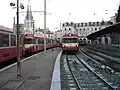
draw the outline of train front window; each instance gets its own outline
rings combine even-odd
[[[36,43],[36,39],[30,39],[32,38],[28,39],[24,39],[24,44],[35,44]]]
[[[64,43],[78,43],[78,39],[76,38],[65,38],[61,41]]]

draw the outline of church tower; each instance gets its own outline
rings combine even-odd
[[[27,12],[24,22],[24,34],[34,34],[34,22],[31,9],[31,5],[30,0],[28,0],[27,11]]]

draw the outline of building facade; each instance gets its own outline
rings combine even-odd
[[[111,24],[108,23],[110,22],[104,21],[100,22],[89,22],[75,23],[72,22],[68,23],[69,22],[63,23],[62,28],[62,36],[66,34],[72,33],[73,34],[78,34],[78,36],[88,36],[90,34],[100,30],[111,25]]]

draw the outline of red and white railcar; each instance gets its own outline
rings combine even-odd
[[[68,35],[64,35],[62,38],[62,50],[66,52],[77,52],[79,49],[78,36],[76,35],[70,34],[66,34]]]
[[[4,27],[5,26],[0,26],[0,62],[2,62],[10,59],[13,58],[17,57],[16,42],[16,35],[14,35],[10,28]],[[22,37],[20,37],[20,54],[22,57],[23,50],[23,46],[22,48],[23,44],[22,46],[23,42],[22,41]]]
[[[40,39],[40,37],[28,34],[29,35],[24,35],[24,42],[25,54],[27,53],[27,54],[31,53],[35,53],[38,52],[43,49],[43,44],[39,44],[39,43],[43,43],[43,39]]]
[[[42,37],[37,36],[33,35],[24,35],[24,44],[25,50],[25,54],[34,53],[38,52],[44,49],[44,38]],[[54,40],[46,38],[46,49],[53,48],[53,47],[57,47],[58,46],[55,42]]]

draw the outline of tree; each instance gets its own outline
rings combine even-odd
[[[120,22],[120,4],[119,6],[117,15],[116,20],[117,23]]]

